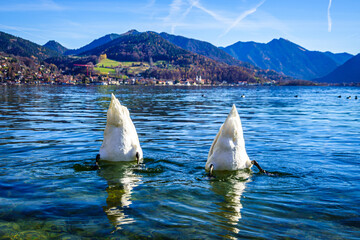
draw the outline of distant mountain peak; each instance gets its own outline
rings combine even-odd
[[[54,40],[50,40],[45,44],[43,46],[49,49],[51,49],[61,54],[64,54],[68,49],[65,47],[61,45],[61,44]]]
[[[128,31],[127,32],[122,34],[124,36],[129,35],[133,35],[140,34],[140,32],[135,29],[132,29]]]
[[[281,38],[275,39],[277,38],[273,39],[267,43],[268,45],[271,44],[269,45],[274,44],[282,44],[291,45],[302,48],[302,49],[306,49],[298,45],[287,39],[283,38]]]
[[[280,41],[291,42],[290,40],[280,37],[278,40]]]
[[[58,42],[54,40],[50,40],[44,45],[54,44],[58,44]]]

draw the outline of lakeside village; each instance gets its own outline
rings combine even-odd
[[[260,85],[256,83],[249,83],[246,81],[239,81],[234,84],[230,84],[223,82],[210,81],[199,75],[194,79],[157,79],[153,77],[149,78],[143,78],[140,74],[150,67],[149,64],[140,62],[117,62],[106,58],[106,54],[100,56],[100,62],[94,66],[91,62],[84,64],[76,64],[71,68],[60,69],[54,64],[49,64],[45,62],[40,63],[33,58],[21,57],[0,53],[0,85],[20,85],[24,84],[29,85],[146,85],[169,86],[196,86],[200,85],[209,86],[229,86]],[[275,80],[264,84],[269,85],[275,84]]]

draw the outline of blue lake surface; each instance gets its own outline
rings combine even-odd
[[[75,86],[0,86],[0,239],[145,239],[149,238],[166,239],[222,239],[255,238],[278,239],[286,238],[301,239],[360,239],[360,99],[355,101],[354,96],[360,96],[360,87],[196,87],[192,88],[124,86],[117,87]],[[102,164],[100,171],[91,169],[101,145],[111,93],[115,94],[123,105],[128,107],[139,136],[145,159],[140,167],[136,163]],[[274,175],[260,174],[254,166],[251,171],[219,172],[215,179],[209,179],[204,169],[210,147],[215,136],[231,109],[232,104],[236,104],[242,123],[248,156]]]

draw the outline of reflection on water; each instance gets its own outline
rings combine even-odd
[[[241,203],[241,199],[246,187],[246,183],[250,181],[250,170],[238,170],[240,171],[232,172],[224,171],[216,173],[216,179],[211,181],[210,180],[211,189],[214,193],[223,197],[223,201],[214,203],[218,206],[218,211],[212,213],[219,216],[222,218],[221,222],[226,224],[221,224],[221,227],[234,233],[238,234],[240,230],[237,226],[238,223],[241,218],[241,210],[243,206]]]
[[[108,195],[106,199],[106,206],[103,206],[103,209],[111,223],[113,224],[116,230],[120,230],[122,225],[127,224],[134,223],[135,219],[125,213],[125,210],[131,206],[132,202],[131,195],[135,187],[139,185],[141,179],[139,175],[134,174],[132,167],[133,163],[121,162],[113,162],[115,163],[107,162],[102,162],[101,167],[99,171],[99,175],[105,179],[106,179],[107,183],[106,191]]]

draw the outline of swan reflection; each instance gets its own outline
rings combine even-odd
[[[121,225],[128,224],[135,222],[135,219],[125,213],[125,209],[130,207],[132,203],[131,196],[134,188],[139,185],[141,179],[139,175],[134,174],[133,170],[131,167],[132,163],[106,163],[106,165],[101,165],[101,169],[99,171],[99,175],[107,180],[108,186],[106,189],[108,196],[106,200],[106,206],[103,206],[103,209],[107,216],[109,220],[114,226],[117,230],[121,229]]]
[[[224,200],[221,202],[214,202],[218,207],[218,211],[212,213],[222,218],[221,219],[221,227],[232,232],[236,234],[240,232],[237,226],[238,223],[241,218],[241,211],[243,207],[241,203],[241,198],[244,191],[246,187],[246,183],[250,181],[249,179],[250,175],[249,170],[240,170],[235,172],[226,172],[216,173],[216,180],[210,182],[211,186],[211,190],[215,193],[223,197]]]

